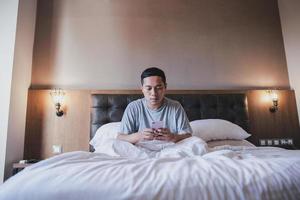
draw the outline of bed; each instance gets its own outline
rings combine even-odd
[[[61,199],[65,200],[88,199],[235,199],[299,199],[300,193],[300,151],[269,147],[255,147],[242,138],[235,140],[225,137],[220,140],[208,141],[211,135],[207,134],[207,142],[196,135],[181,143],[177,146],[166,146],[157,154],[140,154],[136,152],[137,148],[112,138],[106,138],[105,142],[101,141],[99,149],[96,145],[91,146],[91,152],[78,151],[61,154],[39,162],[25,169],[9,179],[0,188],[0,200],[37,199]],[[219,123],[218,119],[224,119],[229,127],[239,127],[247,133],[249,125],[246,98],[243,93],[235,94],[169,94],[168,97],[179,101],[186,111],[190,121],[207,120]],[[139,94],[92,94],[91,102],[91,139],[98,136],[103,139],[105,134],[114,129],[113,123],[119,123],[126,106],[131,101],[141,97]],[[222,126],[219,130],[227,129]],[[106,132],[100,133],[106,128]],[[107,144],[106,148],[100,148]],[[118,156],[113,154],[123,154]]]

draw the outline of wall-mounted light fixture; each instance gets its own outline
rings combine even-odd
[[[61,108],[65,93],[63,90],[59,89],[55,89],[51,91],[50,94],[52,98],[52,100],[55,106],[56,110],[56,115],[59,117],[61,117],[64,113],[62,109]]]
[[[269,96],[272,101],[272,106],[269,108],[270,112],[276,112],[278,109],[278,96],[276,92],[277,91],[271,90],[266,91],[268,92]]]

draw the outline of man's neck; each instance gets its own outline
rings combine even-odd
[[[147,107],[152,110],[158,110],[164,103],[164,99],[163,99],[160,104],[156,105],[152,105],[147,102]]]

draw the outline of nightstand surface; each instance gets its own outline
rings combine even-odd
[[[12,175],[15,175],[16,174],[25,168],[35,163],[13,163],[13,166]]]
[[[16,168],[24,168],[29,166],[33,164],[34,163],[14,163],[13,166],[14,170]]]

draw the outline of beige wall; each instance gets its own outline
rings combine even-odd
[[[7,178],[11,175],[13,163],[23,159],[24,143],[25,132],[26,114],[27,101],[28,89],[30,87],[31,79],[32,60],[35,23],[36,8],[37,0],[19,0],[19,5],[17,23],[17,30],[15,40],[15,45],[13,69],[11,89],[11,93],[9,115],[8,131],[7,140],[6,155],[5,174],[5,178]]]
[[[300,6],[300,0],[288,0],[290,1],[283,0],[279,0],[279,6],[281,19],[282,29],[284,40],[285,49],[287,60],[290,84],[295,91],[297,103],[298,110],[298,114],[300,114],[300,78],[299,80],[300,72],[300,16],[300,12],[299,14]]]
[[[136,89],[139,85],[139,75],[145,67],[158,66],[166,70],[169,86],[173,89],[228,89],[271,87],[289,87],[289,83],[278,10],[277,0],[191,0],[187,1],[179,0],[121,0],[117,1],[97,0],[39,0],[38,13],[34,52],[32,79],[32,87],[60,86],[65,88],[88,89]]]
[[[8,127],[9,110],[11,90],[11,86],[13,66],[14,47],[15,43],[15,39],[17,20],[18,4],[18,0],[0,0],[0,11],[1,15],[0,20],[0,70],[1,68],[0,79],[1,82],[0,87],[1,94],[0,103],[0,157],[0,184],[3,183],[4,175],[5,161],[7,141]]]
[[[12,163],[24,158],[23,156],[26,115],[27,97],[28,89],[30,85],[33,47],[36,6],[36,0],[0,0],[0,11],[1,15],[0,22],[0,31],[1,35],[0,40],[0,61],[1,71],[0,75],[1,81],[0,89],[1,87],[0,114],[0,129],[1,133],[0,138],[0,185],[3,181],[3,180],[9,177],[12,171]]]

